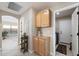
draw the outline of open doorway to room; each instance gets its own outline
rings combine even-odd
[[[8,16],[2,16],[2,28],[3,26],[2,35],[2,39],[3,37],[2,42],[2,55],[7,55],[5,56],[9,55],[13,55],[18,52],[15,51],[18,49],[18,19],[14,18],[16,17]]]
[[[57,48],[55,48],[56,54],[54,55],[59,56],[68,56],[77,55],[78,51],[78,40],[77,36],[78,30],[78,25],[77,20],[78,22],[78,18],[77,11],[78,13],[78,8],[74,8],[76,7],[73,8],[64,10],[56,12],[55,16],[56,16],[55,20],[56,18],[56,28],[55,26],[56,32],[55,31],[56,35],[56,43],[55,47]]]

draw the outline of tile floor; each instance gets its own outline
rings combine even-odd
[[[22,53],[20,49],[20,44],[19,46],[17,42],[18,40],[17,41],[18,37],[17,36],[13,37],[15,36],[11,37],[6,38],[8,39],[2,40],[2,52],[0,49],[0,57],[1,55],[4,56],[38,56],[38,55],[33,53],[27,52],[24,54]],[[72,56],[72,53],[69,49],[69,45],[67,45],[67,55],[61,54],[63,53],[56,52],[56,56]],[[56,48],[58,46],[57,44]]]
[[[17,41],[18,43],[18,37],[16,36],[11,36],[13,37],[9,36],[11,37],[6,38],[8,39],[2,40],[2,51],[0,51],[0,55],[5,56],[36,56],[38,55],[27,52],[24,54],[22,53],[20,49],[20,45],[18,45]]]
[[[11,50],[7,51],[9,50],[2,52],[2,56],[37,56],[34,54],[30,54],[32,53],[27,52],[24,54],[19,50],[21,49],[14,49],[12,50]]]

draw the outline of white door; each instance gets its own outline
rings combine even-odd
[[[78,31],[78,18],[77,11],[78,13],[78,8],[76,8],[72,15],[72,52],[75,57],[78,53],[78,37],[77,35]]]
[[[70,37],[71,33],[71,19],[69,18],[63,18],[59,20],[59,41],[65,43],[70,43],[71,41],[71,35]]]

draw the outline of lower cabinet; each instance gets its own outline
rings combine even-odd
[[[34,38],[33,41],[33,49],[35,53],[38,53],[38,41],[39,43],[38,38]]]
[[[50,53],[50,38],[48,37],[34,37],[33,40],[33,48],[34,52],[40,55],[44,56],[48,56]]]

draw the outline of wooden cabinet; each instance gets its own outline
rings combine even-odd
[[[41,12],[40,12],[36,15],[36,19],[35,23],[36,27],[41,27]]]
[[[33,48],[34,52],[38,53],[38,41],[39,43],[38,38],[35,37],[33,40]]]
[[[41,19],[42,17],[41,21],[42,25],[41,23],[41,27],[49,27],[50,25],[50,11],[48,10],[43,10],[42,12]]]
[[[35,53],[39,54],[39,55],[45,56],[50,54],[50,38],[49,37],[35,37],[33,38],[33,49]],[[35,39],[35,38],[37,38]],[[36,39],[37,39],[37,40]]]
[[[45,54],[45,50],[44,52],[45,48],[45,40],[41,38],[39,38],[39,53],[40,55],[44,55]]]
[[[46,10],[40,11],[41,12],[37,13],[36,18],[36,22],[35,20],[36,27],[49,27],[51,24],[51,20],[50,15],[51,17],[50,12],[50,10],[48,9],[44,9]]]

